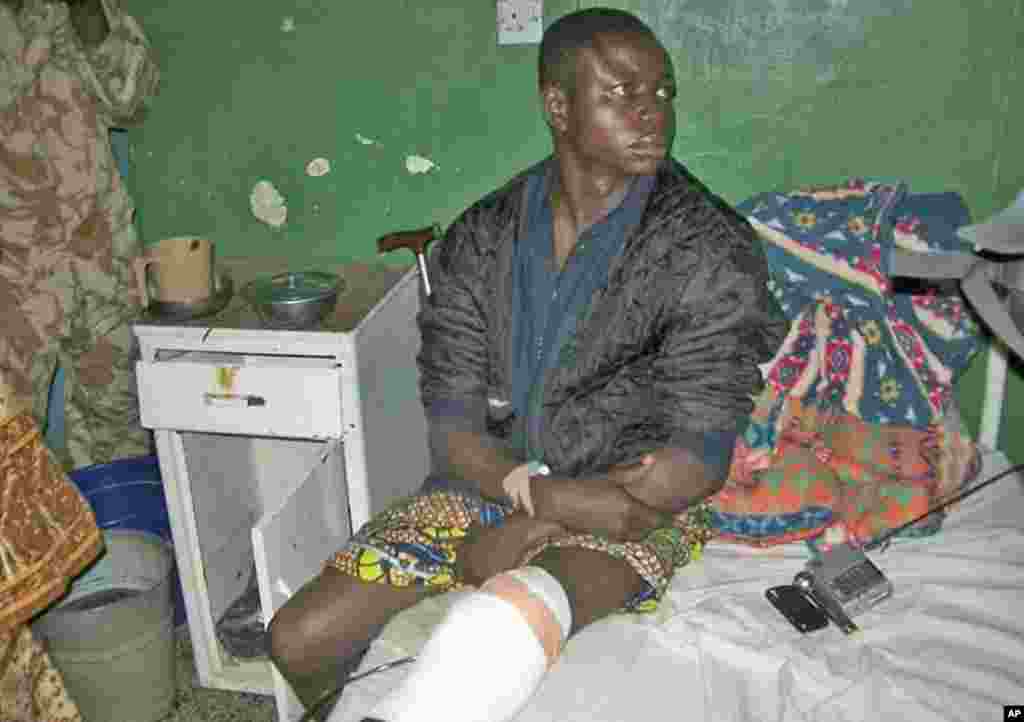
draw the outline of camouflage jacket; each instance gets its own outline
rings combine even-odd
[[[110,28],[109,36],[95,48],[83,48],[71,24],[67,4],[42,0],[26,0],[17,18],[7,5],[0,3],[0,233],[3,273],[36,266],[29,255],[70,252],[83,257],[133,254],[136,248],[111,248],[111,239],[134,237],[122,231],[132,222],[133,205],[121,183],[110,148],[109,129],[136,117],[155,95],[159,76],[150,48],[137,22],[120,11],[119,0],[102,0]]]

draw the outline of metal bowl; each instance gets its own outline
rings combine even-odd
[[[265,324],[288,329],[305,329],[317,325],[333,311],[342,285],[342,279],[335,274],[318,271],[283,272],[270,277],[253,280],[244,286],[241,293],[246,300],[257,312]]]

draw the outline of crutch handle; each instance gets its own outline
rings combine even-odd
[[[420,229],[412,230],[396,231],[380,237],[377,241],[377,247],[378,253],[385,253],[400,249],[409,249],[419,256],[424,254],[429,244],[439,236],[439,226],[435,224]]]

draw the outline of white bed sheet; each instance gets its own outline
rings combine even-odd
[[[952,510],[938,536],[920,540],[900,540],[873,558],[894,582],[894,597],[857,619],[862,632],[850,639],[834,627],[804,636],[793,629],[763,598],[766,587],[789,582],[808,556],[802,543],[762,551],[721,543],[711,545],[702,559],[679,571],[660,610],[652,615],[618,615],[595,624],[570,640],[562,656],[517,722],[591,722],[672,721],[739,722],[956,721],[973,722],[1002,719],[1003,705],[1024,703],[1024,478],[1015,474],[985,489]],[[450,601],[450,596],[423,603],[395,618],[368,653],[363,669],[416,652]],[[351,684],[331,717],[332,722],[360,721],[378,697],[406,673],[402,667]],[[1002,454],[987,455],[983,479],[1009,466]]]

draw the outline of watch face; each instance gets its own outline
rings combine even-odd
[[[530,477],[541,476],[548,476],[550,473],[550,468],[542,462],[534,460],[527,463],[527,472]]]

